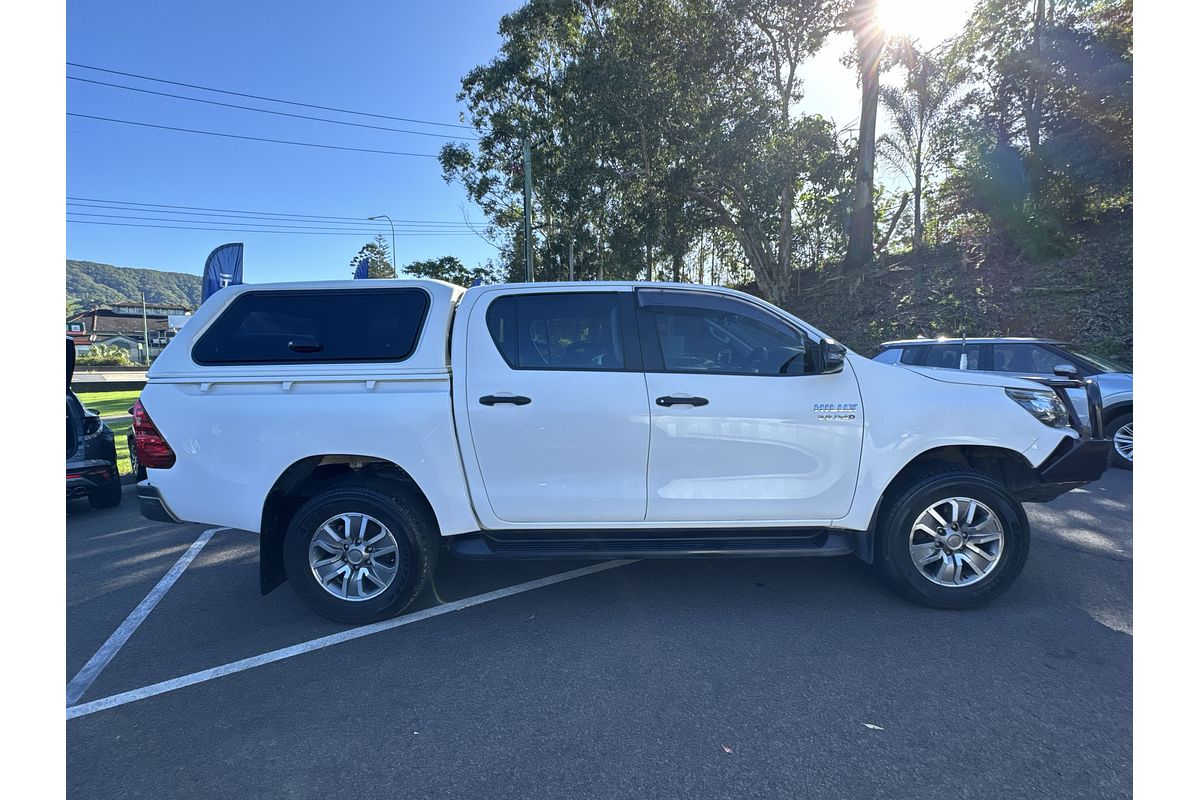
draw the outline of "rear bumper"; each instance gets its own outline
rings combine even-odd
[[[162,499],[157,488],[143,482],[138,484],[137,491],[140,511],[143,517],[157,522],[180,523],[181,521],[171,512]]]
[[[66,466],[66,494],[68,498],[86,496],[95,490],[103,487],[120,478],[114,463],[102,460],[90,460]]]

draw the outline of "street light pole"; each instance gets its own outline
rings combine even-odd
[[[387,219],[388,222],[391,229],[392,239],[392,252],[393,270],[395,270],[396,250],[394,225],[390,217],[385,214],[368,217],[368,221],[375,221],[381,219]]]

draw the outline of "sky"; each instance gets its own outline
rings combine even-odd
[[[396,264],[453,254],[470,266],[482,262],[496,250],[462,223],[484,219],[460,186],[445,184],[435,155],[448,136],[471,135],[460,127],[466,107],[455,99],[463,75],[498,52],[498,18],[520,5],[519,0],[472,0],[466,3],[294,2],[287,4],[221,0],[198,3],[136,0],[104,4],[69,0],[67,7],[67,62],[67,76],[216,101],[420,132],[402,133],[269,115],[67,79],[67,252],[68,258],[199,274],[209,251],[224,242],[244,241],[246,282],[349,278],[352,258],[375,230],[392,239],[387,222],[366,222],[368,216],[387,214],[396,224]],[[859,99],[854,73],[838,63],[853,41],[839,34],[804,69],[806,95],[800,110],[829,116],[840,125],[857,124]],[[957,31],[967,16],[969,0],[883,0],[900,8],[894,18],[916,26],[922,42],[935,42]],[[97,68],[278,99],[424,121],[420,124],[294,107],[87,69]],[[397,155],[307,147],[219,137],[104,121],[72,114],[271,139],[417,154]],[[238,230],[181,230],[168,227],[195,219]],[[255,212],[274,219],[252,220],[228,212]],[[264,226],[287,233],[260,233]]]

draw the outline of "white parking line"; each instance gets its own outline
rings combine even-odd
[[[373,624],[359,627],[223,665],[67,708],[65,717],[69,720],[204,682],[345,642],[361,638],[420,621],[529,591],[633,563],[633,560],[615,560],[553,575],[455,601]]]
[[[67,707],[73,706],[88,689],[178,578],[199,553],[215,533],[228,528],[215,528],[204,531],[149,593],[67,685],[66,692]]]

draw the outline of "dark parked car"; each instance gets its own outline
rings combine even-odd
[[[1113,440],[1112,465],[1131,470],[1133,463],[1133,382],[1132,367],[1112,359],[1087,352],[1074,345],[1059,340],[1009,337],[969,338],[916,339],[885,342],[873,358],[877,361],[917,367],[980,370],[1025,377],[1052,378],[1058,368],[1069,368],[1079,377],[1093,379],[1101,389],[1104,435]],[[1082,390],[1072,389],[1067,391],[1081,418],[1087,417],[1086,399]],[[966,364],[961,363],[965,354]]]
[[[75,358],[75,348],[72,340],[67,338],[66,431],[67,435],[66,492],[67,499],[87,497],[93,508],[106,508],[119,505],[122,495],[113,432],[101,419],[98,413],[85,408],[71,389]]]

